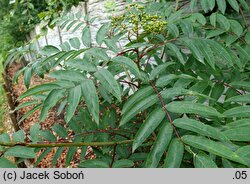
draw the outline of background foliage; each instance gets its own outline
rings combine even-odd
[[[54,165],[65,147],[70,147],[66,157],[66,165],[68,166],[78,146],[83,150],[79,167],[203,167],[209,168],[222,167],[249,167],[250,163],[249,157],[250,125],[249,121],[250,101],[249,88],[250,32],[245,13],[249,13],[249,2],[242,0],[193,0],[182,3],[175,1],[148,2],[145,7],[143,3],[128,5],[124,14],[113,16],[110,22],[103,24],[94,38],[90,30],[95,18],[82,17],[81,13],[65,15],[60,22],[61,28],[71,31],[82,29],[82,38],[75,37],[64,43],[58,48],[52,45],[44,47],[37,56],[37,60],[24,68],[17,75],[23,74],[27,91],[20,96],[19,100],[29,96],[33,97],[33,101],[20,105],[17,109],[30,105],[35,105],[33,109],[23,116],[20,122],[36,110],[41,108],[40,122],[44,121],[49,110],[57,104],[59,114],[63,113],[65,118],[65,124],[56,124],[49,130],[41,130],[39,122],[30,129],[30,137],[31,143],[24,143],[24,131],[15,132],[12,143],[7,133],[0,136],[3,153],[1,160],[8,166],[13,166],[5,157],[12,156],[23,158],[32,158],[36,157],[35,153],[42,148],[47,148],[37,160],[37,164],[53,147],[58,147],[53,163]],[[35,74],[41,77],[46,73],[56,81],[29,88],[31,76]],[[85,160],[86,146],[92,146],[97,158],[93,160]],[[67,134],[67,130],[74,130],[74,135],[69,138]],[[59,137],[64,143],[56,142]],[[59,70],[54,70],[56,66],[60,66]],[[50,143],[41,144],[45,140]]]

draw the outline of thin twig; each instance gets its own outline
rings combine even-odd
[[[115,132],[111,130],[112,131],[106,130],[98,130],[94,131],[88,131],[80,133],[76,135],[73,136],[75,137],[82,136],[92,134],[100,133],[104,133],[112,135],[117,135],[123,137],[127,139],[130,139],[128,136]]]
[[[110,166],[111,169],[113,165],[115,160],[116,152],[117,144],[114,145],[114,146],[112,160]]]
[[[155,45],[147,50],[145,51],[147,52],[145,52],[140,55],[140,59],[146,55],[150,52],[156,49],[157,48],[162,46],[170,42],[177,40],[177,38],[173,38],[173,39],[168,40],[164,42],[160,43],[156,45]]]
[[[116,54],[116,56],[120,56],[125,54],[126,53],[131,51],[135,51],[135,49],[133,48],[131,49],[125,50],[120,52]]]
[[[236,91],[238,94],[243,95],[244,93],[234,87],[227,83],[223,81],[215,80],[216,83],[222,84],[226,87],[230,88]]]
[[[24,146],[33,148],[37,148],[44,147],[44,148],[49,147],[73,147],[90,146],[111,146],[116,144],[117,145],[126,144],[130,144],[134,141],[132,140],[125,140],[123,141],[102,142],[56,142],[40,142],[36,143],[18,142],[0,142],[0,146],[12,147],[17,146]]]
[[[161,95],[152,81],[149,81],[151,85],[157,94],[163,108],[167,116],[169,121],[172,126],[174,131],[180,142],[181,142],[185,145],[180,136],[177,130],[176,129],[175,124],[174,126],[173,121],[166,107],[165,106],[163,99]]]
[[[152,55],[150,55],[147,60],[145,64],[144,65],[145,70],[146,68],[149,63],[150,59]]]
[[[132,85],[136,87],[137,88],[139,88],[139,86],[131,82],[123,80],[120,80],[120,82],[130,84],[128,85]]]

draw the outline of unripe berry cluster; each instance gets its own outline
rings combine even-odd
[[[122,30],[132,31],[137,34],[139,30],[141,30],[147,33],[161,33],[166,25],[167,25],[167,22],[163,20],[162,16],[160,16],[156,14],[150,14],[145,12],[144,10],[144,6],[143,6],[136,4],[130,4],[127,8],[130,10],[128,14],[124,14],[120,16],[115,16],[113,17],[111,22],[113,27],[118,27]]]

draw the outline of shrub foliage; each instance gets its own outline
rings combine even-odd
[[[14,133],[12,142],[7,134],[0,135],[1,152],[0,165],[14,166],[5,156],[13,156],[23,158],[34,158],[37,151],[45,149],[42,155],[37,159],[37,163],[54,147],[58,147],[53,160],[53,166],[65,147],[69,147],[66,159],[67,167],[79,147],[82,151],[80,167],[207,167],[250,167],[250,132],[250,82],[249,77],[250,45],[250,30],[243,13],[249,12],[249,4],[243,0],[203,0],[199,1],[193,0],[187,3],[159,2],[152,2],[145,4],[130,4],[124,13],[112,17],[110,22],[103,24],[96,35],[92,35],[91,28],[95,19],[82,16],[80,12],[74,15],[70,14],[63,17],[60,24],[61,28],[70,31],[82,30],[82,38],[75,37],[64,43],[58,48],[51,45],[44,47],[37,56],[37,60],[27,66],[16,75],[23,74],[27,91],[20,96],[19,100],[31,96],[34,100],[25,104],[21,104],[17,109],[34,104],[33,109],[23,116],[20,122],[37,110],[41,109],[40,122],[45,120],[50,109],[56,105],[58,114],[64,113],[65,125],[55,124],[51,129],[41,130],[38,122],[30,130],[30,143],[24,143],[24,131]],[[29,88],[31,76],[36,75],[42,77],[47,73],[55,81]],[[97,159],[85,160],[86,146],[92,146]],[[74,132],[74,136],[68,136],[69,129]],[[57,142],[58,138],[64,142]]]

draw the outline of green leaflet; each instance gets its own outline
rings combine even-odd
[[[145,167],[150,168],[156,168],[158,165],[164,152],[167,148],[172,138],[173,130],[172,125],[167,121],[163,121],[163,125],[161,127],[156,140],[154,143],[152,148],[148,155],[145,163]]]
[[[12,80],[12,84],[17,83],[18,83],[18,78],[22,73],[23,75],[23,72],[28,68],[26,67],[23,68],[18,70],[15,74]]]
[[[206,19],[203,14],[199,13],[194,13],[191,15],[191,19],[194,23],[196,21],[203,25],[207,24],[206,23]]]
[[[216,100],[216,101],[222,96],[225,89],[224,85],[219,83],[215,83],[212,89],[211,96],[210,94],[211,98],[212,98]],[[211,102],[209,103],[213,105],[214,103],[213,101],[209,101]]]
[[[225,14],[226,6],[226,0],[216,0],[219,10],[224,14]]]
[[[102,84],[101,83],[98,87],[98,90],[101,96],[102,97],[104,97],[102,98],[110,104],[112,103],[112,95],[108,93],[108,91],[104,88]]]
[[[67,61],[68,59],[72,59],[72,56],[75,56],[73,55],[79,52],[79,51],[74,50],[70,50],[64,54],[60,57],[53,63],[53,67],[55,67],[61,63],[63,61]]]
[[[77,150],[77,147],[70,147],[67,153],[66,157],[66,161],[65,165],[67,168],[70,164],[70,163],[74,156]]]
[[[195,38],[194,40],[186,38],[182,39],[181,39],[185,45],[186,46],[188,47],[196,59],[200,62],[204,64],[204,56],[202,52],[198,46],[199,45],[195,44],[195,40],[196,42]]]
[[[27,68],[24,72],[24,83],[27,89],[29,88],[31,79],[32,78],[32,74],[33,72],[32,67]]]
[[[76,32],[78,30],[80,30],[78,29],[86,23],[82,22],[78,24],[77,24],[72,31],[72,33]]]
[[[0,168],[17,168],[17,166],[12,162],[6,158],[2,156],[1,158],[0,156]]]
[[[239,5],[237,1],[238,0],[227,0],[227,1],[230,5],[235,11],[239,12]]]
[[[184,19],[181,19],[179,23],[181,29],[184,35],[187,35],[188,37],[192,37],[194,33],[194,29],[191,23],[188,21]]]
[[[164,168],[179,168],[181,164],[184,152],[184,147],[183,143],[182,143],[177,139],[179,138],[173,138],[171,142],[168,149],[167,155],[164,162]]]
[[[131,73],[132,73],[139,78],[141,78],[140,72],[137,66],[134,61],[127,57],[123,56],[117,56],[113,58],[110,60],[116,63],[126,67],[127,69],[131,71]]]
[[[238,106],[240,107],[235,107],[228,110],[223,113],[224,116],[229,117],[250,117],[250,106]]]
[[[63,111],[64,110],[66,105],[67,105],[67,99],[64,99],[60,104],[58,108],[57,109],[57,113],[56,113],[59,117],[60,113],[61,115]]]
[[[114,76],[107,70],[105,69],[103,69],[98,71],[94,74],[97,79],[100,80],[100,81],[104,88],[114,96],[120,101],[121,101],[121,91],[119,83],[115,80]]]
[[[116,53],[119,52],[119,48],[117,47],[116,42],[114,39],[104,39],[104,43],[106,44],[109,49]]]
[[[58,101],[62,99],[65,95],[65,90],[52,90],[48,95],[42,105],[42,107],[40,115],[40,120],[38,121],[42,122],[46,119],[48,111],[54,106],[58,103]]]
[[[82,42],[86,47],[90,47],[91,45],[91,35],[90,28],[91,27],[87,26],[82,30]]]
[[[161,91],[160,93],[163,99],[170,99],[175,97],[176,96],[187,94],[188,94],[189,91],[183,88],[175,87],[171,88],[168,88]]]
[[[4,134],[0,134],[0,142],[8,143],[11,142],[10,137],[7,133],[2,133]],[[0,151],[3,151],[4,149],[1,145],[0,147]]]
[[[156,109],[150,113],[145,121],[141,126],[139,130],[137,132],[135,136],[132,148],[133,153],[147,138],[158,126],[161,123],[165,116],[166,115],[163,109],[161,107],[160,109]]]
[[[97,94],[95,85],[93,81],[89,79],[86,79],[81,85],[82,93],[87,106],[88,110],[93,117],[97,125],[99,125],[99,99]]]
[[[169,50],[170,49],[171,52],[175,54],[179,61],[184,65],[185,63],[184,58],[181,52],[180,51],[180,50],[175,44],[171,43],[167,43],[166,46]]]
[[[20,130],[16,132],[12,135],[14,142],[24,142],[25,137],[25,133],[24,130]]]
[[[26,107],[37,104],[38,103],[40,102],[36,100],[32,100],[32,101],[25,102],[19,105],[17,105],[19,106],[15,108],[15,112],[16,111],[25,107]]]
[[[209,11],[209,7],[208,2],[207,0],[200,0],[201,6],[204,11],[204,12],[208,12]]]
[[[156,86],[159,87],[164,87],[166,86],[174,80],[177,79],[181,79],[179,78],[183,79],[198,80],[194,77],[186,74],[174,75],[176,74],[170,74],[163,76],[159,78],[156,82]]]
[[[108,31],[108,26],[109,28],[108,24],[103,24],[99,30],[98,31],[96,37],[96,41],[100,46],[107,35]]]
[[[58,159],[61,155],[65,148],[63,147],[59,147],[55,153],[53,157],[52,164],[53,168],[55,166],[58,160]]]
[[[68,123],[74,115],[78,105],[80,101],[81,95],[81,86],[79,85],[77,86],[76,87],[69,90],[69,94],[67,100],[68,105],[67,106],[66,108],[65,121]]]
[[[249,6],[245,0],[239,0],[240,3],[243,8],[244,9],[249,12]]]
[[[192,119],[186,118],[178,118],[180,119],[175,119],[174,122],[173,122],[176,127],[187,130],[194,132],[201,135],[206,136],[222,141],[228,141],[228,138],[220,130],[209,125],[206,125],[201,122]]]
[[[210,18],[210,22],[212,26],[213,25],[215,27],[216,27],[216,23],[217,15],[216,17],[217,13],[212,13],[209,18]]]
[[[219,14],[217,14],[216,20],[219,24],[222,29],[228,31],[230,28],[230,23],[228,19],[223,15]]]
[[[116,160],[113,165],[112,167],[115,168],[126,168],[133,167],[134,163],[133,161],[126,159],[122,159],[120,160]]]
[[[246,162],[237,154],[229,149],[229,148],[218,142],[213,141],[203,137],[190,135],[185,135],[181,138],[184,143],[201,150],[206,151],[224,158],[246,165]]]
[[[147,157],[147,153],[133,153],[129,158],[130,160],[135,161],[144,161]]]
[[[59,52],[61,51],[56,47],[52,45],[48,45],[44,46],[40,51],[40,54],[50,56]]]
[[[100,159],[95,159],[93,160],[87,160],[82,162],[77,166],[80,168],[109,168],[109,164],[106,162]]]
[[[96,58],[100,60],[107,61],[111,60],[110,59],[106,52],[107,52],[107,49],[102,48],[98,48],[94,47],[90,49],[87,51],[87,53]]]
[[[32,126],[31,125],[30,132],[30,138],[32,141],[32,142],[36,143],[34,142],[42,141],[42,140],[38,135],[38,134],[40,130],[40,124],[37,123],[35,124]]]
[[[79,21],[76,20],[74,20],[69,24],[68,25],[66,28],[67,32],[68,31]]]
[[[235,87],[240,87],[248,89],[250,89],[250,82],[244,81],[236,81],[238,82],[233,82],[229,84]]]
[[[243,146],[236,150],[235,152],[243,158],[248,164],[249,166],[250,164],[250,145],[246,145],[248,146]]]
[[[215,5],[215,0],[207,0],[207,4],[209,8],[210,12],[211,11],[214,9]]]
[[[80,40],[76,37],[74,38],[69,39],[69,42],[72,47],[76,49],[80,49],[80,44],[81,46]]]
[[[75,83],[71,81],[65,80],[59,80],[55,83],[57,84],[63,89],[67,88],[66,89],[74,88],[75,87]]]
[[[55,124],[54,126],[53,124],[52,130],[59,136],[63,138],[67,138],[68,137],[68,133],[65,128],[61,125],[59,124]]]
[[[237,50],[240,58],[243,60],[245,60],[244,63],[247,63],[245,62],[250,61],[250,53],[248,52],[247,51],[246,47],[238,45],[239,44],[235,44],[234,46]],[[247,36],[246,34],[245,38],[246,40],[246,36]],[[247,40],[246,41],[247,43]]]
[[[207,38],[206,36],[207,39],[215,37],[220,35],[226,32],[227,31],[223,30],[216,29],[214,30],[209,30],[207,33]]]
[[[215,69],[215,63],[216,63],[213,51],[212,50],[210,47],[210,46],[205,40],[201,39],[196,39],[195,43],[199,48],[200,50],[203,54],[205,59],[210,66],[214,69]]]
[[[153,95],[148,96],[137,103],[130,109],[129,110],[127,113],[124,113],[121,119],[119,127],[120,126],[121,126],[125,124],[130,120],[136,115],[140,112],[141,112],[153,105],[158,101],[158,97],[157,94],[153,94]]]
[[[200,153],[199,153],[196,155],[194,155],[194,164],[195,168],[217,168],[217,166],[214,162],[211,157],[206,154],[202,152]]]
[[[64,42],[63,42],[60,46],[63,51],[70,51],[70,47],[71,48],[69,43],[66,41]],[[64,53],[67,54],[67,52]],[[63,55],[64,55],[64,54],[63,53]]]
[[[150,86],[146,86],[148,87],[144,87],[137,91],[127,100],[122,109],[122,114],[127,113],[125,112],[130,111],[131,108],[140,101],[149,96],[152,94],[154,94],[154,89]]]
[[[58,80],[65,80],[75,82],[79,82],[84,80],[84,76],[80,72],[71,70],[57,70],[59,71],[55,71],[49,74],[49,77],[54,78],[56,78]]]
[[[168,30],[174,37],[178,37],[179,35],[179,31],[178,27],[174,24],[172,23],[168,23],[167,26]]]
[[[235,20],[230,20],[231,31],[237,35],[238,37],[242,35],[241,34],[243,33],[243,28],[239,22]]]
[[[76,69],[79,69],[83,71],[93,72],[97,71],[97,69],[95,65],[91,62],[87,61],[89,60],[79,59],[73,59],[71,60],[66,62],[65,65],[69,66],[67,67],[72,67]]]
[[[226,124],[225,128],[226,127],[228,129],[234,128],[247,127],[249,126],[250,128],[250,118],[248,118],[239,120]]]
[[[190,8],[192,12],[196,9],[197,4],[197,0],[191,0],[190,4]]]
[[[150,76],[150,80],[153,80],[159,75],[166,70],[167,67],[172,65],[176,63],[172,62],[166,62],[168,63],[161,64],[156,67],[151,71]]]
[[[226,100],[225,102],[237,102],[246,103],[250,103],[250,94],[246,94],[244,95],[240,95],[234,96]]]
[[[41,93],[48,91],[50,91],[54,89],[58,89],[61,88],[59,85],[53,82],[51,83],[49,83],[38,85],[29,89],[20,96],[19,96],[18,100],[20,100],[26,97],[31,96],[36,94]]]
[[[39,133],[37,131],[38,136],[40,136],[44,138],[45,140],[53,142],[58,140],[57,139],[53,134],[54,133],[52,133],[48,130],[40,130]]]
[[[222,162],[223,168],[234,168],[234,167],[230,161],[226,159],[222,158]]]
[[[175,101],[168,104],[167,103],[167,107],[170,112],[179,113],[187,113],[198,114],[207,117],[211,117],[209,116],[216,117],[220,117],[222,116],[217,110],[212,107],[201,104],[189,102],[187,101]]]
[[[214,52],[215,56],[217,56],[216,58],[220,57],[221,61],[222,59],[224,63],[225,61],[228,66],[233,66],[233,60],[231,56],[227,50],[219,43],[213,40],[209,39],[205,41],[209,44],[209,45],[213,52]]]
[[[235,141],[250,141],[250,126],[245,126],[247,127],[237,127],[235,128],[233,127],[225,131],[222,132],[227,136],[228,139]]]
[[[6,156],[10,156],[24,158],[35,158],[36,156],[35,151],[34,153],[34,148],[30,148],[22,146],[14,146],[16,147],[12,147],[7,150],[4,154]]]

